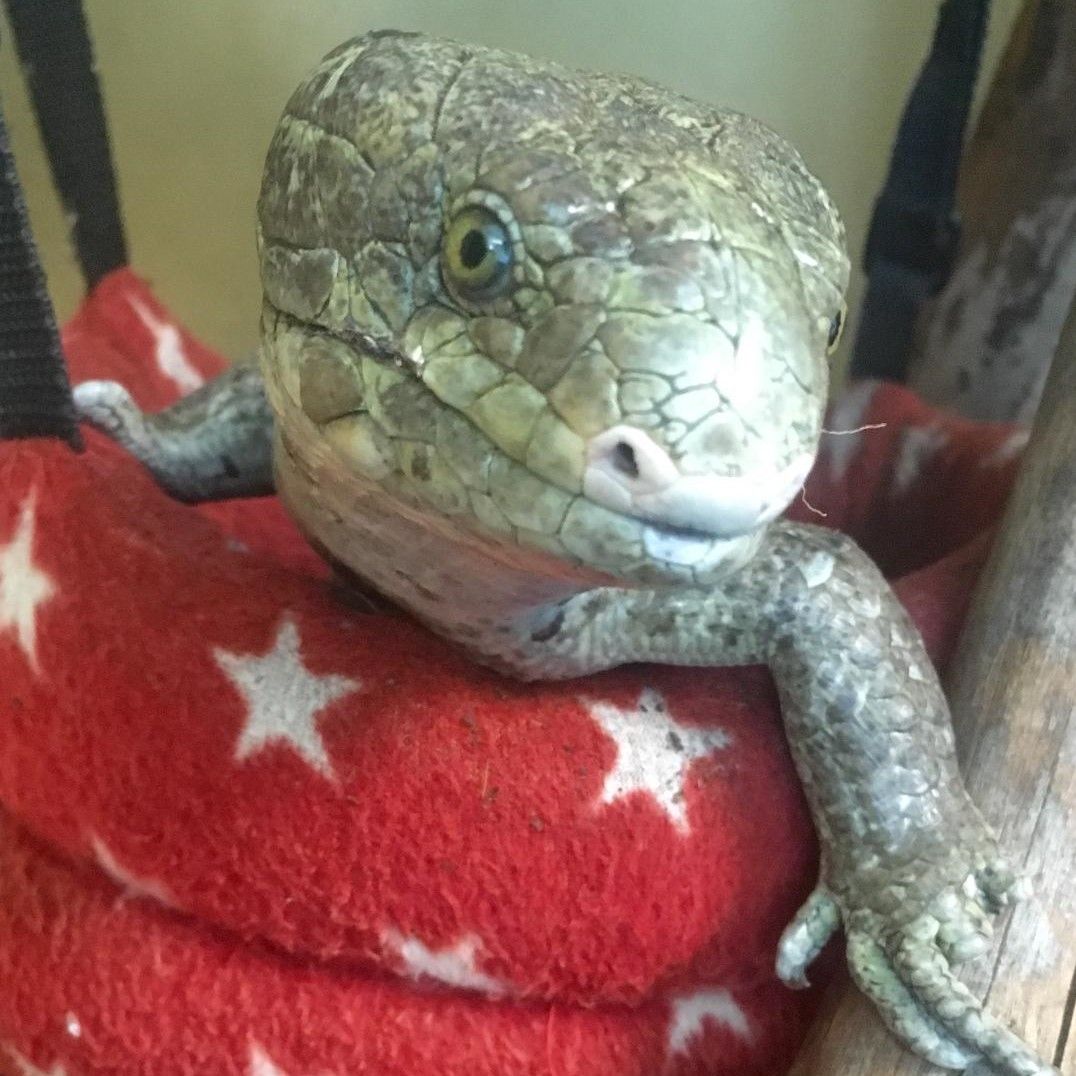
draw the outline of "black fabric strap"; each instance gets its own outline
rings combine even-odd
[[[33,239],[3,117],[0,113],[0,438],[45,436],[63,439],[76,448],[81,444],[56,321]]]
[[[81,0],[3,0],[57,189],[67,216],[72,222],[72,240],[88,288],[92,288],[105,274],[128,263],[128,258],[101,94],[95,70],[90,39]]]
[[[906,105],[893,150],[887,180],[874,208],[864,259],[868,282],[851,364],[851,376],[904,380],[919,312],[924,301],[940,289],[951,272],[960,230],[956,213],[956,191],[965,130],[975,88],[989,14],[989,0],[944,0],[940,9],[932,49]]]

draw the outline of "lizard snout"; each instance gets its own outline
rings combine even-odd
[[[669,454],[644,430],[622,424],[605,431],[589,441],[582,489],[588,498],[615,511],[665,526],[690,530],[717,537],[730,538],[746,534],[779,516],[802,485],[814,459],[806,453],[783,468],[733,476],[713,474],[683,474]]]

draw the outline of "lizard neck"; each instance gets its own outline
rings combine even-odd
[[[278,434],[274,463],[277,490],[293,518],[330,556],[441,635],[481,653],[483,639],[493,632],[522,623],[539,609],[596,587],[614,585],[618,582],[604,573],[568,564],[548,553],[487,539],[405,504],[374,482],[364,482],[351,475],[344,481],[331,456],[317,458],[290,452]]]

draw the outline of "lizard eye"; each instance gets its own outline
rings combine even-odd
[[[827,342],[827,354],[832,355],[839,345],[842,335],[846,318],[846,308],[843,306],[833,317],[829,326]]]
[[[448,285],[454,287],[464,298],[479,299],[491,298],[503,293],[510,281],[513,261],[512,242],[507,230],[495,214],[482,207],[471,207],[464,210],[452,220],[446,231],[442,253],[442,269]]]

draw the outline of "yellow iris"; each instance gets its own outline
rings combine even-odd
[[[466,298],[487,298],[501,293],[509,281],[512,263],[512,245],[506,230],[495,214],[481,207],[472,207],[464,210],[451,222],[446,232],[442,255],[442,264],[447,282]]]

